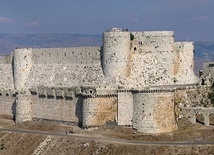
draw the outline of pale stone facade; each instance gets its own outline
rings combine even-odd
[[[191,88],[198,90],[199,79],[195,76],[193,70],[194,66],[193,55],[194,46],[192,42],[174,42],[174,33],[171,31],[162,31],[132,32],[118,28],[114,28],[103,33],[103,45],[99,47],[48,48],[17,48],[9,57],[1,57],[0,72],[2,79],[0,86],[2,101],[0,107],[5,108],[6,113],[14,116],[17,123],[29,120],[37,120],[54,121],[63,123],[80,125],[84,127],[98,126],[104,125],[109,122],[113,122],[119,125],[127,125],[132,126],[141,132],[150,133],[159,133],[177,130],[176,117],[182,117],[181,105],[185,105],[179,98],[188,98],[187,91]],[[182,91],[183,95],[176,95],[176,93]],[[9,101],[3,94],[8,94]]]

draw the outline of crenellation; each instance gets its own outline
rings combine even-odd
[[[1,101],[0,106],[0,114],[6,114],[14,116],[17,123],[34,120],[35,121],[48,121],[82,126],[86,128],[94,126],[100,126],[105,125],[111,122],[118,125],[129,125],[141,132],[148,133],[158,133],[175,131],[177,128],[177,120],[183,117],[188,117],[194,124],[195,120],[195,113],[200,112],[204,114],[205,120],[205,125],[209,125],[208,116],[201,107],[213,107],[214,98],[212,89],[213,85],[214,66],[212,62],[204,63],[204,70],[200,72],[200,79],[196,77],[193,71],[194,65],[194,42],[175,42],[173,31],[156,31],[132,32],[118,28],[113,28],[103,33],[103,42],[102,46],[59,48],[16,48],[12,54],[8,56],[0,57],[0,97]],[[197,110],[182,110],[186,108],[200,108]]]

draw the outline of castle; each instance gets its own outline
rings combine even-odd
[[[209,115],[214,112],[213,108],[202,108],[201,102],[206,102],[208,107],[212,106],[208,93],[211,85],[209,81],[213,76],[213,72],[206,68],[213,63],[208,63],[204,71],[201,71],[201,78],[196,77],[193,72],[194,64],[194,47],[193,42],[174,42],[174,33],[171,31],[158,31],[132,32],[118,28],[113,28],[103,33],[103,42],[101,47],[83,47],[61,48],[16,48],[11,55],[0,57],[0,74],[1,78],[0,87],[0,114],[12,115],[17,123],[28,121],[51,121],[88,127],[99,126],[110,123],[132,126],[140,132],[149,133],[158,133],[175,131],[177,128],[177,120],[182,117],[188,117],[190,121],[194,123],[196,121],[195,117],[197,113],[203,113],[206,122],[205,125],[209,125]]]

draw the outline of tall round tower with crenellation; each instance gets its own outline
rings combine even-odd
[[[128,31],[123,31],[122,29],[118,28],[112,28],[112,29],[103,33],[103,48],[101,56],[102,56],[102,66],[105,77],[119,77],[117,76],[124,77],[128,77],[130,72],[130,41],[131,43],[130,32]]]

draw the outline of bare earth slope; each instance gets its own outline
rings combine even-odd
[[[157,134],[149,135],[151,134],[141,134],[129,127],[121,126],[112,126],[91,130],[84,130],[77,127],[56,124],[44,122],[26,122],[19,124],[15,124],[9,116],[1,116],[0,123],[1,128],[0,135],[0,155],[28,155],[32,154],[39,155],[39,154],[44,155],[49,154],[53,155],[64,154],[81,154],[107,154],[111,155],[116,154],[154,154],[161,155],[174,154],[172,155],[181,154],[214,154],[214,126],[204,128],[206,127],[198,123],[194,124],[190,124],[186,119],[179,120],[179,130],[173,133]],[[66,131],[73,130],[73,134],[65,135]],[[16,132],[2,131],[2,128],[8,129]],[[22,131],[27,130],[29,131]]]

